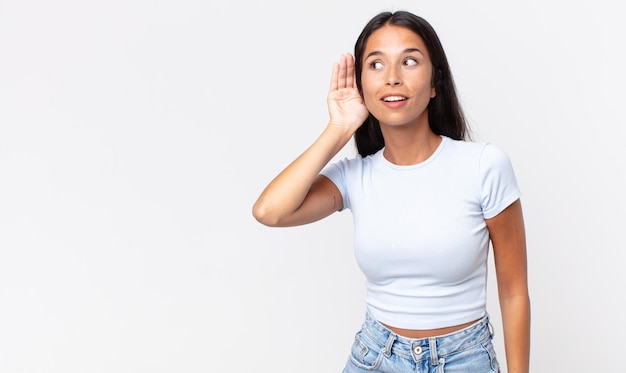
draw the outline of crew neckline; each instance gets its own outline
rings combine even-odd
[[[433,162],[443,149],[445,145],[449,140],[447,136],[440,135],[441,139],[440,143],[432,154],[425,160],[415,164],[409,165],[398,165],[393,163],[385,158],[384,154],[384,147],[379,152],[379,157],[384,164],[391,168],[401,170],[410,170],[424,167]]]

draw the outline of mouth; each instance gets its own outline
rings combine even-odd
[[[397,96],[393,95],[395,96],[387,96],[382,98],[382,101],[387,102],[398,102],[407,100],[407,98],[403,96]]]

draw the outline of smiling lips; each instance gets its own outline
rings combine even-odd
[[[393,102],[402,101],[406,100],[406,97],[400,96],[388,96],[383,98],[383,101],[388,102]]]
[[[383,96],[382,100],[385,105],[386,106],[390,108],[397,108],[401,106],[403,106],[404,103],[408,98],[404,96],[398,95],[389,95],[384,97]]]

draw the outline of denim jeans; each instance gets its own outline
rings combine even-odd
[[[368,312],[361,330],[356,335],[349,359],[342,373],[375,372],[406,373],[475,373],[500,372],[499,366],[492,343],[493,332],[487,315],[473,324],[461,330],[445,335],[420,339],[407,338],[396,334],[374,319]]]

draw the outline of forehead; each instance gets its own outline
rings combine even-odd
[[[428,55],[428,51],[422,38],[417,34],[408,28],[394,25],[385,25],[371,34],[368,39],[365,46],[365,56],[374,51],[385,53],[392,53],[415,48],[420,50],[424,55]]]

